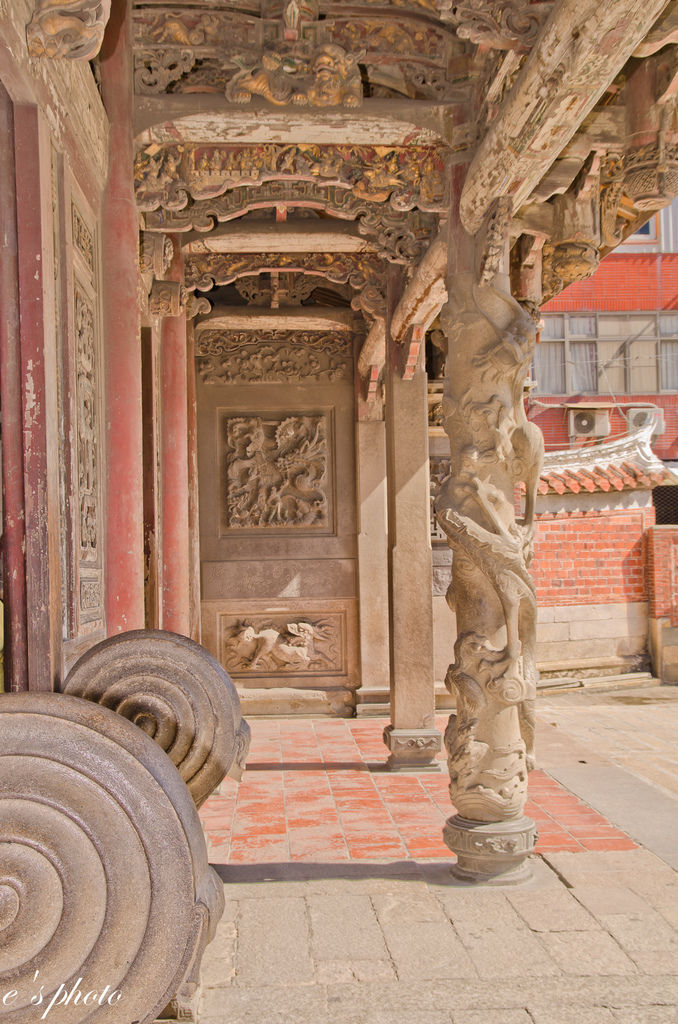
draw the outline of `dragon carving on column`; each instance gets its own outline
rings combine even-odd
[[[455,660],[446,673],[446,686],[457,695],[457,715],[451,716],[445,738],[449,761],[451,798],[460,815],[475,822],[504,821],[522,816],[527,788],[527,772],[533,766],[534,706],[537,676],[535,661],[536,597],[528,569],[532,557],[535,502],[544,444],[540,430],[526,419],[523,403],[523,383],[531,361],[535,334],[534,321],[512,297],[493,283],[478,283],[470,273],[455,279],[443,320],[448,341],[447,378],[442,408],[443,422],[451,444],[451,472],[441,488],[436,504],[437,517],[454,551],[453,577],[446,599],[456,612],[458,634],[454,649]],[[516,520],[515,497],[519,483],[525,483],[525,516]]]

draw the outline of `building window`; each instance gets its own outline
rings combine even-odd
[[[564,347],[564,343],[541,342],[535,349],[533,375],[537,383],[537,389],[539,393],[545,393],[564,394],[566,389]]]
[[[570,376],[573,393],[597,393],[597,370],[596,347],[595,342],[576,342],[572,341],[569,345],[570,365]]]
[[[650,395],[661,390],[678,390],[678,313],[578,313],[567,315],[544,314],[540,342],[535,351],[533,372],[537,394],[597,394],[613,396],[628,394]]]
[[[678,340],[662,340],[661,345],[661,384],[662,390],[674,390],[678,391]]]

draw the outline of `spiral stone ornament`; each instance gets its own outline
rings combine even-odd
[[[102,705],[133,722],[158,743],[176,765],[198,808],[228,774],[240,779],[249,747],[250,731],[241,714],[237,691],[229,676],[212,655],[189,638],[165,631],[140,630],[122,633],[103,641],[91,649],[75,664],[64,683],[64,692]]]
[[[0,695],[0,997],[0,1018],[8,1024],[36,1024],[51,1005],[47,1019],[64,1024],[150,1024],[192,975],[223,909],[223,887],[208,864],[202,830],[192,799],[174,766],[160,748],[123,718],[106,709],[72,697],[53,694],[23,693]]]

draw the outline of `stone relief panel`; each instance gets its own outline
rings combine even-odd
[[[75,495],[69,532],[71,551],[66,553],[66,559],[71,565],[74,597],[71,604],[69,632],[76,637],[85,625],[88,631],[103,623],[103,552],[101,495],[102,491],[102,446],[101,376],[99,350],[99,322],[97,262],[97,242],[94,229],[84,213],[85,206],[71,197],[67,219],[70,223],[70,236],[72,257],[71,280],[71,337],[66,372],[73,382],[71,390],[75,400],[68,414],[71,423],[66,432],[73,440],[70,490]]]
[[[323,332],[298,332],[276,331],[263,338],[249,331],[226,334],[220,331],[200,331],[196,344],[196,359],[199,378],[205,384],[283,383],[292,382],[332,382],[352,379],[353,375],[350,342],[349,338]]]
[[[87,226],[83,217],[75,203],[73,202],[71,211],[72,215],[72,233],[74,245],[82,257],[92,276],[95,272],[94,243],[93,234]]]
[[[311,676],[343,675],[347,672],[345,612],[309,612],[303,616],[297,611],[272,615],[251,615],[240,620],[226,614],[221,614],[219,625],[221,662],[233,676],[244,678],[275,674]],[[297,621],[289,621],[293,614]]]
[[[259,416],[226,417],[223,422],[225,495],[222,530],[274,529],[313,531],[317,529],[329,531],[331,524],[328,472],[331,455],[328,418],[324,415],[293,415],[267,418]]]
[[[96,385],[95,381],[96,365],[93,308],[76,282],[74,293],[75,325],[77,368],[78,440],[78,486],[80,517],[79,539],[81,560],[85,562],[96,562],[98,549],[98,463]]]

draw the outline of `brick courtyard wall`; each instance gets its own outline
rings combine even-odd
[[[678,526],[666,525],[668,526],[654,526],[649,529],[647,539],[647,546],[650,616],[655,619],[663,618],[668,619],[671,627],[678,627]]]
[[[540,514],[536,528],[535,555],[531,570],[537,590],[538,603],[543,607],[570,605],[643,602],[648,600],[646,573],[647,566],[645,532],[655,521],[654,507],[636,509],[576,511]]]

